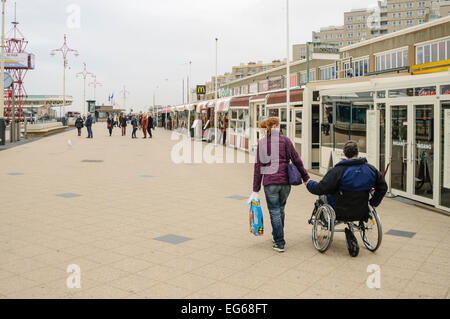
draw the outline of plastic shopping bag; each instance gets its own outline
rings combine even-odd
[[[250,205],[249,218],[250,228],[250,232],[254,234],[256,236],[261,236],[265,233],[264,232],[263,213],[260,205],[260,201],[255,201],[253,200]]]

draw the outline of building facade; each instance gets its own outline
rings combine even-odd
[[[391,195],[409,198],[450,212],[450,16],[449,16],[369,39],[343,48],[337,56],[313,53],[309,62],[304,60],[293,61],[290,65],[291,73],[287,79],[285,65],[229,82],[220,89],[227,90],[228,95],[180,108],[185,110],[189,108],[188,118],[195,119],[197,138],[225,144],[231,147],[254,153],[260,136],[257,127],[259,121],[269,116],[280,117],[282,131],[290,136],[307,169],[316,168],[323,174],[342,157],[344,142],[350,139],[357,141],[362,156],[367,158],[369,162],[385,173]],[[286,86],[291,88],[290,109],[286,108]],[[309,81],[304,80],[309,68]]]

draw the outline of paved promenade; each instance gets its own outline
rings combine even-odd
[[[75,130],[42,139],[0,152],[0,298],[449,298],[450,276],[450,217],[387,198],[378,210],[383,223],[384,235],[382,247],[374,254],[362,247],[358,258],[348,256],[343,233],[337,233],[332,246],[326,254],[320,254],[314,249],[311,239],[311,226],[307,224],[315,198],[302,186],[294,188],[288,201],[286,223],[286,252],[281,254],[272,250],[270,220],[264,198],[262,202],[267,233],[259,239],[249,233],[247,199],[252,189],[253,166],[249,164],[174,164],[169,156],[176,141],[171,141],[169,132],[157,129],[153,140],[139,138],[132,141],[130,129],[126,137],[121,137],[119,128],[109,137],[105,124],[95,124],[93,140],[77,137]],[[366,284],[369,264],[378,264],[381,270],[381,289],[369,289]],[[67,288],[68,265],[79,265],[81,272],[81,288]],[[412,238],[386,234],[390,229],[416,233]]]

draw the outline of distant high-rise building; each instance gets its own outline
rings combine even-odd
[[[344,12],[344,26],[332,26],[320,28],[320,31],[312,31],[312,42],[326,42],[336,44],[340,47],[346,46],[382,35],[397,31],[442,17],[450,15],[450,0],[387,0],[383,1],[378,1],[372,8],[360,9],[354,9]],[[301,59],[302,55],[297,51],[302,49],[304,45],[294,45],[293,55],[295,60]]]

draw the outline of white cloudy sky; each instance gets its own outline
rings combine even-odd
[[[25,87],[29,95],[41,94],[62,95],[62,56],[49,56],[50,50],[61,47],[64,33],[68,34],[69,46],[80,51],[80,57],[69,57],[70,69],[67,74],[67,94],[74,96],[75,103],[71,110],[80,110],[83,89],[82,80],[76,78],[75,74],[81,71],[85,61],[89,72],[93,72],[104,86],[97,89],[97,101],[107,103],[107,96],[114,91],[118,105],[123,103],[119,93],[125,84],[130,93],[126,105],[137,110],[146,108],[152,104],[154,88],[159,85],[156,97],[156,104],[180,104],[182,100],[182,80],[187,74],[187,62],[192,61],[192,85],[206,83],[215,72],[215,37],[219,37],[219,73],[230,71],[232,66],[245,62],[261,60],[265,62],[284,58],[286,54],[285,30],[286,0],[86,0],[71,1],[61,0],[17,0],[17,15],[20,30],[29,41],[28,50],[36,55],[36,69],[28,73],[25,80]],[[291,43],[310,41],[312,31],[324,26],[343,24],[343,11],[375,5],[376,0],[290,0]],[[80,9],[80,28],[71,28],[68,22],[70,14],[67,10],[76,4]],[[7,32],[14,15],[14,1],[7,0]],[[87,86],[87,97],[93,97],[92,89]]]

